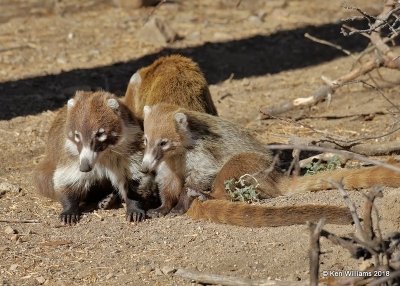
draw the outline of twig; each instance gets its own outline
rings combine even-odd
[[[40,221],[38,220],[28,220],[30,219],[22,220],[14,220],[0,219],[0,222],[7,223],[40,223]]]
[[[325,40],[319,39],[307,33],[305,33],[304,36],[309,39],[315,42],[332,47],[336,49],[341,51],[347,55],[351,55],[351,52],[345,49],[340,46]]]
[[[313,286],[318,286],[319,278],[319,266],[320,244],[320,233],[324,224],[325,224],[325,219],[323,218],[319,220],[318,224],[309,224],[310,236],[310,247],[309,251],[310,265],[310,285]]]
[[[159,7],[163,4],[167,2],[167,0],[161,0],[151,11],[145,19],[144,22],[143,26],[144,25],[145,25],[153,15]]]
[[[393,171],[398,172],[400,173],[400,168],[394,165],[375,160],[369,158],[352,152],[330,148],[326,148],[317,146],[292,145],[291,145],[269,145],[268,144],[267,149],[274,150],[276,150],[299,149],[305,151],[314,151],[324,153],[322,152],[331,153],[335,153],[343,156],[347,156],[350,159],[352,159],[364,162],[378,166],[386,168]]]
[[[183,269],[177,269],[173,276],[178,276],[187,279],[195,281],[201,284],[215,284],[219,285],[232,286],[239,286],[264,285],[293,286],[297,286],[308,285],[307,281],[285,281],[262,279],[250,279],[237,277],[203,273],[199,271]]]
[[[342,184],[332,180],[328,180],[329,183],[336,188],[337,188],[342,195],[345,202],[350,211],[351,214],[356,227],[356,230],[363,238],[366,242],[368,239],[368,237],[365,233],[361,225],[360,219],[359,219],[355,205],[350,199],[348,194],[344,189],[342,185]]]
[[[364,206],[363,219],[363,221],[364,229],[369,239],[372,240],[376,237],[375,236],[372,217],[372,213],[374,202],[377,196],[378,197],[382,197],[382,190],[380,189],[374,189],[374,190],[366,195],[367,199]]]

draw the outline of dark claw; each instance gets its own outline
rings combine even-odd
[[[145,213],[144,211],[138,212],[128,212],[127,210],[126,216],[126,220],[129,222],[140,222],[145,220]]]
[[[144,221],[145,219],[146,214],[144,210],[141,207],[138,201],[137,201],[129,199],[126,202],[126,220],[129,222],[137,222]]]
[[[67,225],[72,225],[77,223],[80,219],[80,214],[78,213],[62,212],[60,215],[60,219],[62,224]]]

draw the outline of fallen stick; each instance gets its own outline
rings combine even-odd
[[[30,219],[24,220],[14,220],[0,219],[0,222],[5,223],[40,223],[40,221],[38,220],[28,220]]]
[[[314,151],[323,153],[326,152],[331,153],[335,153],[343,156],[347,156],[350,159],[352,159],[364,162],[378,166],[383,167],[396,172],[400,172],[400,168],[396,166],[391,164],[385,163],[381,161],[370,159],[367,157],[351,152],[343,150],[339,150],[331,148],[327,148],[316,146],[291,145],[269,145],[268,144],[267,149],[273,150],[277,150],[298,149],[304,151]]]
[[[318,286],[319,280],[319,256],[321,251],[320,250],[320,234],[322,229],[325,222],[325,218],[324,220],[323,218],[319,220],[318,224],[309,224],[310,236],[310,247],[309,251],[310,265],[310,286]]]
[[[270,285],[285,286],[303,286],[309,285],[309,281],[282,281],[278,280],[258,279],[252,279],[212,274],[203,273],[199,271],[183,269],[179,268],[174,274],[174,276],[177,276],[194,281],[201,284],[205,284],[231,286],[266,286]]]

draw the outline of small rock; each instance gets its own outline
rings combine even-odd
[[[154,270],[155,274],[155,275],[159,276],[164,275],[161,269],[159,268],[155,268],[155,272]]]
[[[13,234],[10,238],[11,241],[14,241],[19,243],[20,241],[21,243],[21,238],[19,234]]]
[[[110,273],[106,275],[105,278],[107,280],[112,279],[110,278],[114,277],[114,274],[112,273]]]
[[[17,269],[19,265],[17,264],[12,264],[9,269],[11,271],[16,271],[16,269]]]
[[[245,86],[249,86],[250,85],[250,81],[249,80],[245,78],[244,80],[243,78],[242,85]]]
[[[7,182],[1,182],[0,185],[0,191],[11,192],[18,193],[23,189],[18,186],[11,184]]]
[[[139,270],[141,272],[145,273],[149,273],[153,271],[155,269],[149,265],[143,265],[145,266],[141,266]]]
[[[173,273],[177,270],[173,267],[169,266],[164,266],[161,268],[161,272],[166,275],[168,275]]]
[[[174,42],[178,37],[177,33],[165,22],[160,19],[156,17],[154,17],[144,25],[138,32],[138,37],[141,41],[150,43],[156,45],[163,45]]]
[[[44,277],[40,276],[36,278],[37,281],[40,285],[45,283],[46,281],[46,279]]]
[[[18,231],[9,226],[7,226],[4,230],[5,233],[8,234],[17,234],[18,232]]]
[[[255,15],[253,15],[249,17],[248,20],[250,23],[255,24],[257,25],[262,24],[263,21],[257,16]]]

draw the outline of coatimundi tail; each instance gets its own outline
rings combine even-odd
[[[48,197],[57,200],[62,204],[63,210],[60,216],[62,222],[69,224],[78,222],[80,214],[79,203],[84,201],[90,191],[100,186],[106,181],[111,182],[112,186],[117,189],[122,198],[126,203],[127,220],[141,220],[144,216],[144,212],[137,201],[128,196],[128,182],[131,180],[139,182],[143,175],[139,170],[142,157],[142,139],[143,133],[138,121],[127,107],[115,96],[109,93],[101,91],[99,92],[77,92],[74,98],[70,99],[65,107],[59,111],[49,131],[46,147],[45,157],[38,166],[35,173],[35,180],[39,192]]]
[[[150,65],[140,69],[132,75],[125,94],[124,100],[126,104],[139,119],[143,120],[143,107],[146,105],[153,105],[159,103],[164,103],[173,104],[191,110],[217,115],[217,110],[211,98],[207,82],[198,65],[189,58],[178,55],[170,55],[158,59]]]
[[[206,114],[187,110],[172,105],[158,104],[152,107],[144,106],[144,142],[146,146],[142,166],[143,173],[156,172],[156,181],[159,187],[162,206],[149,212],[154,216],[167,214],[172,210],[179,212],[188,208],[187,215],[197,219],[209,219],[216,222],[255,227],[264,226],[275,226],[304,223],[308,221],[315,221],[322,217],[333,223],[351,223],[351,217],[347,208],[342,207],[318,205],[309,205],[278,208],[228,202],[224,184],[227,179],[240,177],[245,174],[253,174],[259,184],[258,191],[262,199],[301,192],[330,188],[329,184],[320,179],[343,180],[345,187],[358,188],[381,183],[391,186],[400,186],[400,175],[388,170],[377,167],[360,170],[344,170],[332,171],[313,176],[297,177],[293,179],[284,176],[272,166],[272,157],[266,147],[241,128],[226,120]],[[207,200],[203,202],[195,199],[191,204],[185,192],[191,190],[202,193],[210,191],[209,196],[216,200]],[[370,177],[357,177],[361,173],[368,173]]]

